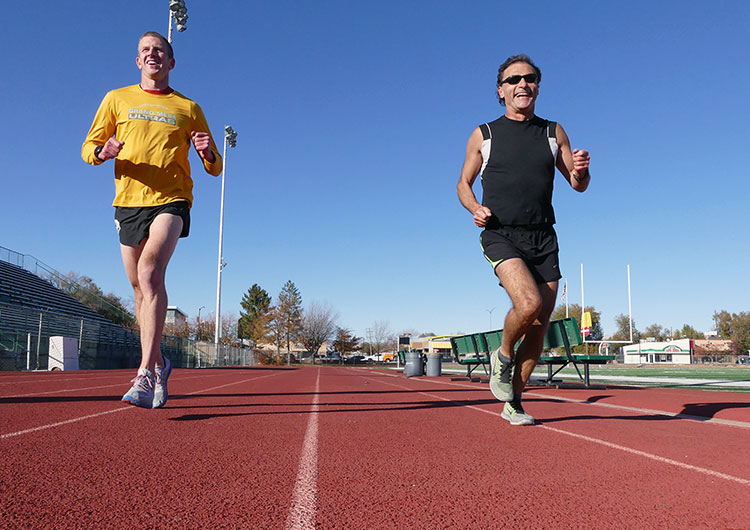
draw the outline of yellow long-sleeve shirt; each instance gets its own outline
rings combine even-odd
[[[166,94],[155,94],[144,91],[138,84],[110,91],[103,99],[82,148],[82,157],[88,164],[97,165],[103,163],[94,154],[94,150],[113,136],[125,144],[115,160],[115,180],[116,192],[113,206],[138,207],[162,205],[179,200],[186,200],[192,205],[192,182],[188,157],[191,146],[191,131],[211,133],[204,115],[198,104],[176,91]],[[202,160],[207,173],[218,177],[222,169],[222,161],[212,137],[210,146],[216,160],[212,163]]]

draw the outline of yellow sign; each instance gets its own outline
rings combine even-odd
[[[592,325],[592,320],[590,312],[584,312],[581,333],[584,337],[590,334]]]

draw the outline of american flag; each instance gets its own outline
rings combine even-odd
[[[561,298],[561,302],[565,302],[567,293],[567,283],[566,281],[563,287]]]

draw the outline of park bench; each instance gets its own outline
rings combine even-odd
[[[489,355],[486,342],[482,333],[452,337],[450,338],[454,360],[458,363],[466,366],[466,376],[452,378],[452,380],[468,380],[474,382],[488,382],[488,378],[483,378],[473,375],[474,370],[481,366],[484,372],[485,376],[489,375],[488,369],[489,363]]]
[[[593,355],[573,354],[572,348],[583,343],[578,325],[574,318],[570,317],[562,319],[551,321],[543,345],[544,350],[563,349],[563,355],[542,354],[539,363],[547,365],[547,376],[543,384],[550,385],[556,384],[554,377],[568,365],[573,365],[580,379],[586,387],[590,387],[590,379],[589,368],[590,364],[605,364],[614,359],[614,355]],[[485,375],[489,375],[488,369],[489,363],[489,353],[499,348],[502,340],[502,330],[493,331],[455,337],[451,339],[453,353],[455,361],[467,367],[466,376],[452,379],[488,382],[488,379],[472,376],[473,371],[479,366],[483,368]],[[579,365],[583,365],[584,371],[582,375]]]

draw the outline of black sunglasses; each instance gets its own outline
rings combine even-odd
[[[538,75],[535,73],[530,73],[525,75],[512,75],[508,77],[501,81],[500,85],[507,83],[511,85],[515,85],[519,83],[523,78],[528,84],[537,83],[538,79]]]

